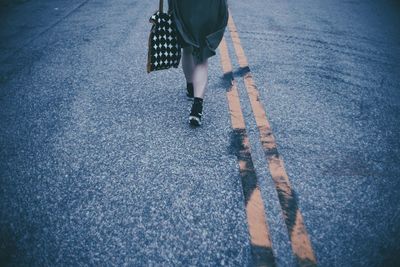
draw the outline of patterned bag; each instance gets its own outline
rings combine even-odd
[[[181,47],[178,41],[177,31],[173,22],[171,15],[163,12],[163,0],[160,0],[159,9],[150,19],[150,23],[153,24],[149,38],[148,56],[147,71],[149,74],[152,71],[167,69],[172,67],[177,68],[179,64],[181,57]]]

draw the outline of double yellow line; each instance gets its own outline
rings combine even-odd
[[[252,76],[245,53],[241,44],[238,31],[230,14],[228,27],[239,65],[243,74],[243,79],[258,129],[263,150],[268,163],[269,171],[274,182],[284,219],[288,232],[293,252],[299,266],[317,266],[316,258],[305,227],[302,215],[298,207],[297,202],[284,166],[284,162],[277,149],[277,145],[263,106],[259,99],[259,93]],[[231,60],[229,56],[227,44],[224,37],[219,47],[222,67],[225,76],[231,80],[231,84],[227,91],[227,97],[234,137],[238,144],[237,158],[239,165],[239,172],[242,180],[243,192],[245,197],[246,211],[253,260],[253,264],[257,266],[275,266],[276,264],[262,198],[251,156],[251,151],[237,88],[237,83],[234,78]]]

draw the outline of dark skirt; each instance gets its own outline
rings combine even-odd
[[[225,29],[227,25],[229,15],[228,12],[227,0],[169,0],[169,9],[174,19],[178,32],[182,47],[193,46],[193,54],[198,61],[200,62],[216,54],[215,50],[216,50],[223,37]]]

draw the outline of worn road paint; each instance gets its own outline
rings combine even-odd
[[[255,119],[260,135],[260,139],[269,167],[270,172],[275,185],[291,243],[293,252],[297,259],[299,266],[316,266],[317,263],[312,246],[305,227],[302,215],[298,206],[296,196],[294,191],[291,187],[289,179],[285,169],[283,160],[278,152],[276,143],[262,103],[259,98],[259,92],[256,86],[251,73],[246,55],[240,41],[239,35],[231,15],[229,16],[228,27],[240,67],[238,73],[242,74]]]
[[[239,164],[239,169],[245,200],[246,213],[250,237],[252,260],[254,266],[276,266],[275,259],[273,254],[272,245],[265,216],[265,211],[260,189],[258,185],[257,178],[252,159],[249,139],[246,130],[245,123],[241,108],[236,82],[233,77],[232,70],[232,65],[229,57],[227,45],[224,38],[220,45],[221,62],[224,73],[224,78],[231,78],[230,84],[226,94],[230,112],[233,131],[231,139],[231,148],[236,156]]]

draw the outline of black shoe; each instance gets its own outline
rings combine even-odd
[[[203,107],[203,100],[200,98],[196,98],[198,97],[194,98],[194,102],[192,106],[191,111],[189,118],[189,121],[190,125],[195,126],[200,126],[201,124],[202,113]]]
[[[193,83],[187,83],[186,91],[187,89],[186,97],[187,95],[188,100],[193,100],[194,98],[194,90]]]

